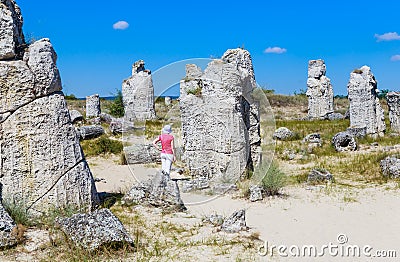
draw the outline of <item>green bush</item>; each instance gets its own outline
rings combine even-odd
[[[117,117],[123,117],[125,113],[124,109],[123,100],[122,91],[119,90],[118,89],[116,94],[114,94],[115,98],[108,106],[109,111],[112,116]]]
[[[256,168],[255,172],[261,172],[261,174],[265,174],[263,178],[261,183],[263,188],[267,195],[272,196],[270,195],[275,195],[279,194],[280,189],[284,187],[286,185],[287,181],[287,177],[285,173],[281,170],[277,164],[273,162],[269,167],[266,165],[262,165],[257,168]]]
[[[9,198],[7,198],[9,197],[3,198],[2,203],[4,207],[7,212],[16,223],[17,224],[21,224],[25,226],[30,226],[35,225],[35,222],[33,218],[28,212],[26,201],[25,200],[12,197]]]
[[[92,156],[103,155],[108,153],[115,154],[120,154],[123,149],[123,145],[121,141],[109,139],[106,135],[103,135],[99,137],[99,138],[91,140],[87,140],[81,141],[81,145],[84,152],[85,156]]]

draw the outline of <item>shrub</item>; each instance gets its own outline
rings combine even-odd
[[[109,139],[106,135],[103,135],[99,137],[99,138],[91,140],[87,140],[81,141],[81,145],[83,150],[85,154],[85,156],[92,156],[103,155],[109,153],[116,154],[120,154],[123,149],[123,145],[121,141]]]
[[[261,183],[263,188],[267,195],[272,196],[270,195],[275,195],[279,194],[280,189],[284,187],[286,185],[287,181],[287,177],[285,173],[281,170],[277,164],[273,162],[269,167],[266,165],[262,165],[257,168],[256,168],[255,172],[260,172],[261,174],[265,174],[263,178]]]
[[[27,205],[25,200],[12,197],[8,198],[9,197],[2,199],[2,203],[4,207],[7,212],[16,223],[17,224],[21,224],[25,226],[31,226],[35,224],[35,222],[28,212]]]
[[[75,98],[77,97],[73,94],[68,94],[70,95],[65,94],[65,96],[64,96],[66,100],[78,100],[78,98]]]
[[[123,117],[125,113],[124,109],[123,100],[122,91],[118,90],[117,89],[116,94],[114,94],[115,97],[113,101],[109,104],[108,108],[111,115],[117,117]]]

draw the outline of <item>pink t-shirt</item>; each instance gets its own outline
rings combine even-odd
[[[162,149],[161,153],[169,154],[173,154],[171,143],[173,141],[174,137],[172,135],[168,134],[163,134],[159,136],[159,140],[161,141]]]

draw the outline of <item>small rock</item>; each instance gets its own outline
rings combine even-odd
[[[79,111],[75,110],[70,110],[69,112],[72,124],[73,123],[77,123],[75,122],[81,121],[83,120],[83,116]]]
[[[114,134],[119,134],[128,132],[134,130],[134,123],[126,120],[122,118],[113,118],[110,123],[110,127],[109,125],[110,131]]]
[[[390,156],[380,161],[380,165],[383,175],[392,178],[400,178],[400,159],[392,156]]]
[[[259,201],[257,200],[261,200],[263,199],[262,194],[262,188],[260,186],[256,185],[252,185],[249,190],[250,190],[250,196],[249,200],[252,202]]]
[[[336,120],[340,120],[344,119],[344,118],[343,114],[339,113],[331,113],[326,115],[326,119],[331,121]]]
[[[274,139],[281,140],[288,140],[294,137],[295,134],[292,131],[285,127],[280,127],[274,132],[273,137]]]
[[[321,144],[322,140],[321,141],[321,137],[319,133],[311,133],[313,134],[309,134],[303,139],[303,143],[314,143]]]
[[[347,132],[339,132],[332,138],[332,142],[336,150],[336,151],[340,152],[349,151],[355,151],[357,148],[357,144],[353,135]]]
[[[228,233],[236,233],[243,230],[247,230],[249,228],[246,226],[245,215],[245,211],[243,208],[242,210],[236,211],[228,218],[224,220],[223,224],[221,226],[221,230],[222,230]]]
[[[95,138],[100,136],[104,134],[105,132],[102,126],[99,126],[93,125],[91,126],[82,126],[78,128],[77,127],[77,132],[79,132],[80,136],[81,139],[83,140]]]
[[[308,183],[313,182],[319,182],[332,181],[333,177],[331,173],[325,169],[312,169],[309,174],[308,177],[307,181]]]

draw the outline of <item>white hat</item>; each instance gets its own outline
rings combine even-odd
[[[162,133],[167,133],[168,134],[172,133],[172,130],[170,125],[165,125],[162,130]]]

